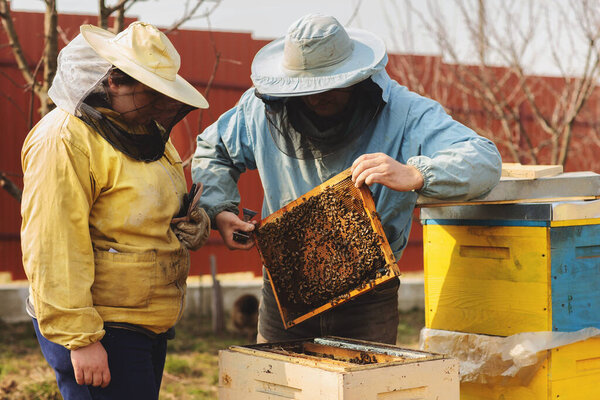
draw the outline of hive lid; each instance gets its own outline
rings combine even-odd
[[[425,208],[421,209],[420,217],[427,224],[434,220],[464,220],[466,224],[478,220],[487,222],[494,221],[521,221],[519,225],[547,226],[553,221],[589,220],[600,219],[600,200],[590,200],[588,201],[575,201],[540,203],[536,203],[481,205],[467,205]]]
[[[565,173],[556,176],[533,179],[512,178],[506,177],[501,179],[497,186],[492,189],[489,193],[479,198],[467,201],[452,201],[436,199],[423,196],[417,198],[417,207],[432,207],[460,205],[487,204],[493,203],[498,204],[569,201],[596,199],[600,197],[600,175],[594,172],[585,171]]]

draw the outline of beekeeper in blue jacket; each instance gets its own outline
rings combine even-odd
[[[495,144],[451,118],[437,102],[413,93],[390,78],[384,69],[388,60],[384,43],[372,33],[356,29],[345,29],[334,17],[309,14],[292,24],[285,37],[269,43],[256,54],[251,67],[251,78],[255,86],[244,93],[236,106],[225,113],[199,136],[192,166],[193,180],[204,183],[203,206],[229,248],[247,250],[253,246],[252,242],[241,244],[233,240],[233,232],[239,230],[250,232],[255,226],[238,218],[239,194],[237,184],[240,174],[249,169],[258,169],[264,190],[263,217],[269,215],[345,169],[352,167],[352,178],[356,185],[369,185],[388,240],[398,260],[407,243],[413,211],[418,194],[439,198],[465,200],[479,196],[495,187],[501,175],[501,159]],[[389,343],[396,342],[398,318],[397,300],[399,280],[392,280],[357,298],[288,329],[284,329],[270,284],[265,276],[260,309],[257,340],[261,342],[330,335]]]

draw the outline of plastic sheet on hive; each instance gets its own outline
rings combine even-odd
[[[365,184],[360,188],[355,188],[349,168],[261,221],[255,232],[255,242],[269,276],[285,329],[344,302],[400,275],[398,268],[377,214],[371,192]]]
[[[586,340],[592,337],[600,335],[600,329],[590,327],[573,332],[526,332],[505,337],[423,328],[420,337],[420,349],[446,355],[460,360],[460,381],[484,384],[509,386],[518,385],[528,385],[541,365],[547,357],[547,350]]]

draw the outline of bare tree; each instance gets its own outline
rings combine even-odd
[[[120,32],[123,28],[124,23],[125,13],[130,7],[139,0],[120,0],[115,4],[111,6],[107,5],[105,0],[99,0],[98,26],[104,29],[109,29],[109,18],[114,14],[116,14],[114,18],[114,24],[111,30],[115,33]]]
[[[46,114],[51,108],[51,103],[47,95],[47,91],[56,71],[57,45],[57,17],[56,4],[55,0],[45,0],[46,9],[44,23],[44,50],[36,67],[32,71],[29,61],[25,56],[17,34],[13,24],[10,7],[10,2],[7,0],[0,0],[0,17],[16,62],[25,82],[26,86],[30,89],[31,93],[39,98],[41,105],[40,111],[42,115]],[[40,66],[43,66],[43,77],[40,82],[37,77]],[[34,112],[30,109],[30,115]]]
[[[410,88],[439,101],[453,111],[462,121],[500,145],[514,162],[566,164],[573,145],[573,129],[578,124],[600,143],[597,124],[585,125],[585,108],[590,100],[599,96],[597,85],[600,74],[600,4],[599,0],[541,1],[537,0],[492,2],[483,0],[453,0],[460,17],[460,26],[466,30],[468,46],[459,46],[445,12],[449,9],[436,0],[428,0],[426,11],[420,10],[409,1],[405,2],[404,12],[421,23],[427,34],[438,46],[440,57],[429,57],[430,72],[424,73],[422,68],[409,57],[400,57],[391,63],[392,71]],[[555,77],[533,75],[528,65],[543,56],[554,66]],[[536,47],[545,42],[548,47],[541,51]]]
[[[63,40],[67,41],[58,24],[57,0],[44,0],[46,8],[44,22],[44,50],[34,67],[32,62],[26,58],[16,30],[13,23],[13,19],[9,0],[0,0],[0,18],[15,60],[25,83],[24,87],[30,92],[30,101],[28,117],[28,125],[30,129],[35,119],[34,105],[36,98],[41,103],[38,112],[40,117],[49,112],[54,106],[48,95],[49,88],[56,73],[58,52],[59,51],[58,40],[61,35]],[[123,29],[125,14],[133,4],[147,0],[119,0],[108,6],[107,0],[99,0],[98,26],[108,30],[110,16],[114,18],[112,31],[116,33]],[[182,15],[165,33],[171,33],[178,29],[182,24],[195,18],[208,17],[216,8],[222,0],[186,0],[184,7],[184,11]],[[2,187],[20,201],[20,196],[14,194],[21,190],[3,173],[1,177]],[[207,4],[206,11],[201,7]],[[213,74],[216,73],[217,63]],[[4,79],[10,79],[6,75]]]

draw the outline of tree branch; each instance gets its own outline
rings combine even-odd
[[[43,77],[41,89],[38,93],[41,103],[41,113],[42,117],[52,109],[52,103],[47,94],[57,70],[58,44],[58,33],[57,29],[58,23],[58,15],[56,7],[56,0],[46,0],[46,9],[44,23],[44,35],[45,43],[43,57],[42,56],[44,66],[43,73]]]
[[[0,187],[1,187],[5,190],[14,198],[19,202],[21,202],[22,196],[22,190],[13,182],[9,179],[3,171],[0,171]]]
[[[34,115],[34,111],[36,84],[36,80],[34,80],[32,85],[30,88],[30,97],[29,114],[28,125],[27,125],[29,130],[33,127]],[[38,62],[34,71],[33,75],[36,76],[44,60],[44,56],[42,56]]]
[[[5,91],[1,90],[3,91],[0,91],[0,95],[5,98],[16,108],[23,118],[24,121],[27,121],[27,118],[24,111],[23,111],[18,103],[11,97],[7,95]]]
[[[98,26],[104,29],[108,29],[108,20],[110,16],[117,10],[121,10],[121,17],[122,19],[129,2],[129,6],[138,0],[121,0],[113,6],[107,6],[105,0],[99,0]],[[119,21],[119,17],[117,17],[115,28],[118,28]],[[121,23],[122,26],[122,20]]]
[[[189,10],[190,0],[187,0],[185,4],[184,12],[181,18],[174,22],[169,28],[164,31],[165,34],[168,35],[181,27],[184,23],[194,19],[201,18],[209,17],[220,4],[222,0],[212,0],[213,6],[206,11],[201,14],[197,15],[196,14],[200,6],[204,4],[206,0],[196,0],[196,4]]]
[[[7,35],[9,42],[11,48],[19,70],[20,70],[27,84],[32,85],[35,78],[31,73],[21,45],[13,23],[10,7],[10,5],[7,0],[0,0],[0,14],[3,27]]]
[[[350,26],[351,24],[358,14],[358,12],[361,6],[362,0],[358,0],[358,1],[355,7],[354,8],[352,15],[349,18],[344,25],[345,26]]]

